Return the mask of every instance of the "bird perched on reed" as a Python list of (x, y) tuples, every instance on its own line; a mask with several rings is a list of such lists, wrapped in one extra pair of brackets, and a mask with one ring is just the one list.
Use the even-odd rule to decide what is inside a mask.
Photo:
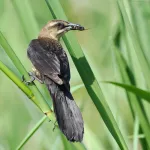
[(55, 115), (60, 129), (70, 142), (71, 141), (81, 142), (83, 138), (84, 130), (84, 125), (81, 113), (73, 98), (72, 94), (70, 92), (70, 83), (69, 85), (70, 77), (70, 69), (68, 59), (66, 53), (62, 47), (59, 41), (60, 37), (61, 37), (67, 32), (71, 30), (80, 30), (80, 31), (84, 30), (84, 27), (83, 27), (78, 24), (74, 24), (66, 21), (60, 20), (53, 20), (49, 22), (44, 26), (39, 34), (38, 38), (31, 41), (27, 50), (27, 54), (32, 63), (34, 67), (33, 72), (29, 73), (33, 80), (36, 79), (40, 82), (46, 84), (52, 98)]

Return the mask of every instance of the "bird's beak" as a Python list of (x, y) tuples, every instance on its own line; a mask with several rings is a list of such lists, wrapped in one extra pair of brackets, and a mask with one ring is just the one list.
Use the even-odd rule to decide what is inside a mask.
[(71, 22), (67, 23), (68, 24), (64, 26), (66, 27), (62, 28), (64, 29), (58, 30), (57, 35), (58, 40), (62, 35), (71, 30), (77, 30), (82, 31), (86, 29), (82, 26), (78, 24), (70, 23)]
[(68, 23), (67, 27), (71, 30), (80, 30), (81, 31), (85, 29), (84, 27), (78, 24), (70, 23)]

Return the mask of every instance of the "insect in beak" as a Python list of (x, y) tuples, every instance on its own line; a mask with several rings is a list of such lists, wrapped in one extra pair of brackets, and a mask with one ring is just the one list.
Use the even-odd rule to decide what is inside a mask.
[(85, 30), (85, 28), (79, 24), (70, 23), (66, 26), (71, 27), (70, 30), (77, 30), (81, 31)]

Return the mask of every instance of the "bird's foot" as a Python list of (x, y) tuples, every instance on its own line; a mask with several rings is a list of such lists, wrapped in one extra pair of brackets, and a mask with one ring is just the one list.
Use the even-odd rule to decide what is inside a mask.
[(25, 82), (25, 78), (24, 75), (22, 75), (21, 80), (23, 82)]
[(40, 82), (41, 84), (45, 83), (37, 77), (34, 72), (28, 72), (29, 76), (33, 78), (35, 79), (33, 80), (36, 80)]
[(30, 85), (32, 83), (34, 83), (32, 82), (36, 79), (28, 73), (30, 77), (30, 80), (28, 81), (26, 81), (24, 75), (22, 77), (22, 83), (23, 81), (26, 85)]
[(33, 83), (35, 79), (36, 80), (39, 81), (42, 85), (43, 83), (43, 81), (38, 78), (35, 74), (34, 72), (28, 72), (29, 77), (30, 75), (30, 80), (28, 81), (26, 81), (24, 75), (22, 77), (22, 82), (23, 82), (27, 85), (29, 85)]

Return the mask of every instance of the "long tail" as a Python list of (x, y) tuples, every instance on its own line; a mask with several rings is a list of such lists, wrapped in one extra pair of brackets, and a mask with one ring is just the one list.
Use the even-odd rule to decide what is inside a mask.
[(84, 131), (82, 115), (71, 94), (64, 85), (59, 85), (47, 78), (45, 84), (46, 82), (49, 91), (53, 100), (54, 111), (56, 116), (57, 121), (60, 129), (64, 134), (67, 138), (68, 140), (74, 142), (74, 141), (79, 142), (81, 142), (83, 138)]

